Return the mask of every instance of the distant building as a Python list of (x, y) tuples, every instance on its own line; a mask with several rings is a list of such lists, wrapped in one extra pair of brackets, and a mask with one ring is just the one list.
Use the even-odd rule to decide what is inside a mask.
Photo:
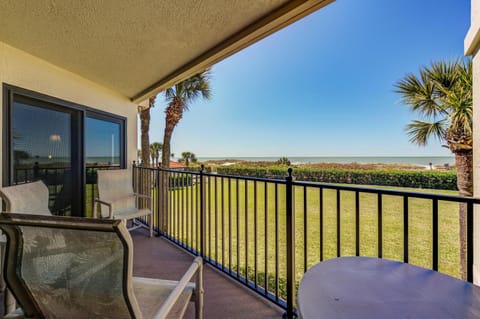
[[(174, 161), (170, 161), (169, 168), (172, 169), (184, 170), (184, 169), (188, 168), (187, 166), (181, 163)], [(161, 163), (158, 165), (161, 166)]]

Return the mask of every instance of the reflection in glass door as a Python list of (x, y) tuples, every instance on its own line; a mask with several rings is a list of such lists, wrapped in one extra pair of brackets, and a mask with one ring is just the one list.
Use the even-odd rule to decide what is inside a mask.
[(87, 217), (92, 216), (94, 203), (92, 199), (98, 196), (97, 189), (97, 170), (116, 169), (123, 167), (122, 158), (123, 151), (122, 132), (122, 121), (91, 113), (85, 117), (85, 152), (86, 174), (85, 197), (85, 212)]
[(18, 96), (14, 96), (11, 112), (11, 179), (11, 184), (25, 183), (41, 179), (49, 188), (49, 207), (53, 214), (70, 216), (80, 215), (82, 201), (72, 194), (79, 194), (81, 189), (79, 183), (74, 181), (79, 175), (81, 163), (76, 163), (73, 151), (77, 146), (77, 122), (79, 118), (79, 111), (67, 109)]

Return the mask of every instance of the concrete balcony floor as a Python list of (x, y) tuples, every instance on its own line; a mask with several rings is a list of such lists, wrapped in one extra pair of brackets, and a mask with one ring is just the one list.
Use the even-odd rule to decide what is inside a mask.
[[(204, 271), (204, 319), (225, 319), (254, 318), (277, 319), (281, 318), (283, 311), (233, 280), (210, 266), (205, 264)], [(194, 257), (163, 238), (159, 237), (147, 238), (145, 230), (137, 230), (132, 232), (132, 236), (134, 244), (134, 275), (139, 276), (175, 280), (179, 280), (190, 265)], [(194, 319), (194, 307), (192, 302), (188, 309), (184, 319)]]

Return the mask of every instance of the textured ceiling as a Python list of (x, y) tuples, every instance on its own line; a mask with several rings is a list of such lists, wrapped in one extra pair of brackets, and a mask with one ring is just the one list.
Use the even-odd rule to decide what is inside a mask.
[(10, 0), (1, 0), (0, 5), (0, 41), (23, 50), (138, 101), (218, 61), (280, 28), (327, 4), (334, 0), (298, 1), (276, 0), (189, 0), (178, 1), (140, 0)]

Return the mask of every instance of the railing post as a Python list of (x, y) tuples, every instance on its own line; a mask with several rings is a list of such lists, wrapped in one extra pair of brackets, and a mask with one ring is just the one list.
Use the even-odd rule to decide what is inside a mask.
[(161, 196), (163, 197), (163, 192), (161, 195), (161, 191), (160, 182), (161, 184), (160, 175), (160, 169), (157, 167), (155, 170), (155, 179), (156, 183), (154, 184), (156, 195), (156, 200), (157, 198), (156, 205), (151, 209), (156, 208), (156, 210), (154, 210), (153, 216), (156, 217), (156, 224), (158, 232), (158, 236), (161, 236), (163, 231), (165, 231), (164, 222), (165, 217), (164, 214), (160, 214)]
[(290, 319), (297, 318), (296, 310), (294, 306), (295, 278), (295, 227), (294, 204), (294, 200), (293, 183), (294, 179), (292, 175), (292, 168), (288, 168), (288, 175), (286, 178), (286, 228), (287, 250), (287, 301), (286, 299), (287, 306), (287, 310), (282, 317)]
[(205, 209), (206, 211), (205, 203), (206, 205), (205, 198), (205, 181), (204, 177), (205, 169), (203, 164), (201, 165), (200, 174), (200, 235), (199, 233), (200, 241), (200, 256), (205, 259)]
[(163, 236), (170, 238), (171, 234), (169, 233), (170, 229), (169, 230), (170, 225), (169, 206), (169, 177), (166, 171), (159, 167), (158, 193), (159, 201), (158, 211), (158, 215), (160, 219), (163, 230)]

